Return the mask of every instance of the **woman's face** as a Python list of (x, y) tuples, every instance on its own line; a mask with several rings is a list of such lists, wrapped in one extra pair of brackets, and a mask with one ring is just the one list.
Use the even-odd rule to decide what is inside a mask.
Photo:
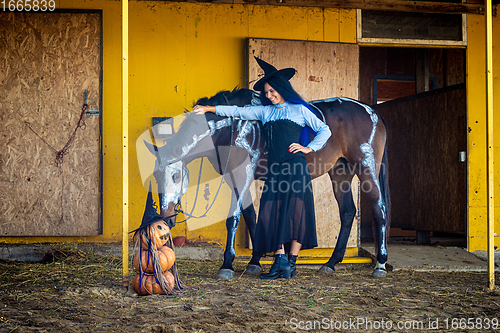
[(281, 104), (285, 102), (285, 99), (272, 87), (267, 83), (265, 83), (264, 88), (265, 95), (274, 105), (279, 104)]

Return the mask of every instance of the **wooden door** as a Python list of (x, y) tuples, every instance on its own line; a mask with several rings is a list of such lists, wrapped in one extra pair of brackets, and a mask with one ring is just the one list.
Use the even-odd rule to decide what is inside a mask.
[[(81, 117), (84, 100), (84, 91), (88, 89), (88, 105), (92, 110), (100, 109), (101, 85), (101, 13), (4, 13), (0, 14), (0, 104), (0, 226), (0, 236), (86, 236), (101, 234), (100, 175), (100, 115)], [(56, 159), (58, 151), (60, 158)]]
[[(306, 100), (316, 100), (334, 97), (348, 97), (358, 99), (359, 47), (354, 44), (281, 40), (259, 39), (248, 39), (248, 84), (251, 89), (254, 83), (264, 73), (253, 57), (256, 56), (268, 62), (279, 69), (289, 67), (295, 68), (297, 72), (290, 82), (298, 93)], [(318, 248), (331, 248), (335, 247), (340, 227), (340, 221), (337, 202), (334, 197), (330, 177), (326, 174), (312, 181), (315, 201), (316, 220), (318, 243)], [(349, 239), (348, 247), (359, 247), (359, 209)], [(353, 181), (353, 193), (356, 207), (359, 208), (359, 182), (356, 177)], [(262, 184), (255, 182), (253, 192), (255, 206), (258, 207), (259, 192)]]
[(391, 101), (378, 105), (377, 109), (389, 125), (388, 138), (388, 159), (391, 194), (392, 219), (391, 226), (404, 229), (421, 231), (466, 232), (466, 163), (459, 160), (459, 154), (466, 151), (466, 117), (465, 84), (454, 86)]

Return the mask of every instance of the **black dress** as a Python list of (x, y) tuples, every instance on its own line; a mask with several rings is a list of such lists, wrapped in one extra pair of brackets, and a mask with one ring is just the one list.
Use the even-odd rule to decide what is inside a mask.
[(309, 249), (317, 246), (315, 215), (313, 193), (310, 174), (304, 154), (300, 152), (294, 154), (288, 151), (291, 143), (299, 142), (302, 126), (286, 119), (267, 122), (264, 126), (268, 148), (268, 171), (262, 194), (254, 244), (254, 254), (260, 254), (275, 252), (284, 244), (287, 249), (293, 239), (302, 245), (302, 249)]

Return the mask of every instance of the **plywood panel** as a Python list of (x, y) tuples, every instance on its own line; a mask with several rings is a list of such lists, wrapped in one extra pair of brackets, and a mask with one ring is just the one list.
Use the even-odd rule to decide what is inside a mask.
[(465, 232), (466, 200), (465, 163), (459, 161), (459, 153), (466, 150), (465, 95), (464, 84), (382, 104), (376, 107), (389, 125), (388, 150), (392, 207), (392, 226), (408, 229), (450, 232)]
[[(0, 132), (0, 231), (2, 236), (75, 236), (98, 235), (100, 231), (99, 177), (100, 163), (100, 143), (99, 116), (84, 116), (80, 122), (85, 88), (89, 91), (89, 106), (93, 109), (99, 108), (100, 70), (100, 14), (89, 13), (0, 13), (0, 106), (1, 125)], [(56, 155), (69, 141), (78, 124), (74, 139), (67, 147), (67, 152), (57, 166)]]
[[(306, 100), (315, 100), (333, 97), (342, 96), (357, 99), (358, 95), (358, 80), (359, 58), (358, 46), (353, 44), (260, 39), (248, 39), (248, 81), (250, 88), (263, 73), (253, 57), (256, 56), (270, 63), (278, 69), (289, 67), (295, 68), (297, 72), (290, 82), (297, 91)], [(313, 187), (315, 202), (317, 231), (319, 248), (334, 248), (340, 228), (340, 222), (337, 203), (334, 198), (330, 178), (326, 175), (313, 180)], [(359, 242), (359, 212), (356, 217), (348, 244), (349, 247), (357, 247)], [(358, 181), (357, 177), (353, 182), (354, 194), (356, 206), (359, 207)], [(253, 193), (258, 192), (262, 184), (255, 182)], [(254, 199), (255, 207), (259, 207), (258, 194)]]

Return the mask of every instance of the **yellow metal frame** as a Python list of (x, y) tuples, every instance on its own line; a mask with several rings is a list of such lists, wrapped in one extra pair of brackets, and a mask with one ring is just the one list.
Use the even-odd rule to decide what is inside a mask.
[[(303, 257), (326, 258), (330, 258), (334, 249), (335, 248), (313, 248), (315, 249), (301, 250), (300, 252), (300, 256)], [(252, 250), (247, 248), (243, 248), (236, 246), (235, 252), (237, 258), (250, 258), (252, 255)], [(345, 257), (357, 257), (359, 253), (359, 247), (348, 247), (345, 253)]]
[[(326, 263), (330, 258), (304, 257), (298, 257), (296, 264), (315, 265), (322, 265)], [(345, 257), (339, 264), (372, 264), (372, 259), (368, 257)], [(260, 262), (262, 264), (267, 264), (272, 265), (274, 258), (267, 258), (265, 259), (261, 259)], [(245, 263), (248, 263), (249, 258), (238, 258), (234, 261)]]
[(485, 1), (486, 5), (485, 23), (486, 23), (486, 97), (487, 117), (487, 150), (488, 162), (487, 166), (488, 178), (488, 194), (487, 215), (488, 219), (487, 224), (487, 233), (488, 271), (489, 289), (493, 290), (495, 285), (494, 266), (494, 225), (495, 221), (494, 216), (494, 210), (495, 206), (494, 197), (494, 148), (493, 141), (494, 135), (493, 112), (493, 50), (492, 45), (493, 41), (492, 36), (492, 2), (488, 0)]
[(129, 162), (128, 145), (128, 89), (128, 16), (128, 0), (122, 0), (122, 160), (122, 217), (122, 261), (123, 283), (124, 287), (128, 286), (128, 276), (129, 272), (128, 267), (128, 259), (129, 255), (128, 244), (128, 233), (129, 211), (128, 205), (129, 195), (129, 171), (128, 166)]

